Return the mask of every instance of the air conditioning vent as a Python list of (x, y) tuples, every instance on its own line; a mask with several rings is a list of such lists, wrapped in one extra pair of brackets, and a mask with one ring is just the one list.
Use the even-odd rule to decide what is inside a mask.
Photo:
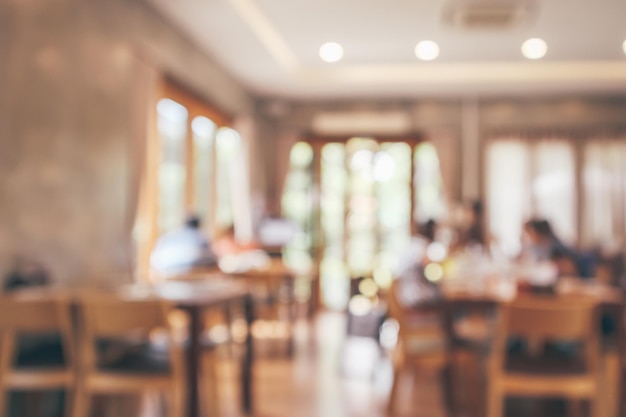
[(528, 22), (535, 14), (535, 9), (534, 4), (526, 1), (506, 1), (484, 0), (477, 0), (475, 1), (455, 1), (449, 4), (444, 13), (444, 18), (447, 23), (459, 28), (471, 30), (499, 30), (511, 28)]

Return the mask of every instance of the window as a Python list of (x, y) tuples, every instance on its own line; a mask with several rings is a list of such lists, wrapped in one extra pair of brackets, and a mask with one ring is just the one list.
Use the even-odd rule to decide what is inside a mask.
[(215, 221), (218, 229), (226, 229), (234, 224), (235, 215), (234, 211), (236, 195), (236, 190), (242, 190), (237, 185), (237, 170), (243, 161), (240, 161), (241, 151), (241, 139), (237, 131), (231, 128), (223, 127), (217, 133), (217, 141), (216, 145), (217, 157), (217, 186), (216, 217)]
[(588, 246), (608, 246), (621, 242), (626, 234), (626, 142), (606, 139), (586, 143), (584, 147), (583, 162), (583, 193), (584, 198), (583, 239)]
[(490, 232), (498, 248), (510, 258), (520, 252), (520, 241), (523, 223), (531, 217), (545, 218), (551, 222), (556, 234), (566, 242), (572, 244), (577, 240), (576, 178), (574, 147), (570, 141), (556, 139), (552, 140), (534, 141), (518, 139), (504, 139), (492, 141), (488, 146), (486, 158), (487, 168), (487, 196)]
[[(300, 239), (296, 239), (289, 253), (297, 260), (311, 259), (311, 253), (318, 253), (320, 265), (320, 290), (322, 304), (332, 309), (345, 309), (350, 299), (351, 278), (367, 277), (368, 288), (387, 288), (390, 284), (399, 256), (408, 244), (411, 233), (412, 219), (441, 218), (445, 207), (439, 163), (436, 151), (429, 143), (419, 144), (415, 141), (385, 141), (374, 138), (356, 137), (345, 141), (313, 141), (314, 146), (301, 142), (294, 145), (291, 152), (291, 163), (282, 202), (284, 214), (299, 224), (304, 232)], [(317, 220), (320, 226), (320, 239), (314, 238), (312, 233)], [(314, 178), (319, 178), (319, 184), (314, 184)], [(315, 197), (319, 188), (319, 202)]]
[(312, 261), (313, 226), (312, 222), (313, 196), (313, 150), (310, 144), (303, 142), (298, 142), (292, 148), (290, 154), (290, 166), (281, 203), (283, 216), (293, 222), (296, 226), (296, 232), (284, 251), (283, 256), (285, 263), (295, 270), (305, 273), (309, 271), (312, 266)]
[(184, 217), (185, 206), (186, 162), (186, 143), (188, 119), (188, 111), (184, 106), (170, 99), (160, 99), (157, 105), (157, 123), (160, 140), (161, 156), (158, 169), (158, 223), (160, 232), (166, 232), (176, 228)]
[(425, 142), (416, 146), (414, 152), (415, 180), (414, 182), (415, 192), (415, 206), (414, 219), (419, 223), (423, 223), (431, 219), (438, 220), (445, 214), (445, 199), (440, 164), (436, 148), (432, 143)]
[(145, 169), (140, 191), (141, 195), (137, 215), (134, 235), (137, 248), (137, 275), (141, 278), (149, 276), (149, 259), (152, 248), (159, 236), (181, 226), (188, 214), (192, 213), (202, 217), (205, 233), (211, 236), (217, 227), (227, 227), (233, 224), (233, 188), (238, 166), (242, 166), (240, 135), (227, 125), (228, 120), (197, 98), (170, 84), (164, 84), (155, 105), (155, 124), (149, 132)]

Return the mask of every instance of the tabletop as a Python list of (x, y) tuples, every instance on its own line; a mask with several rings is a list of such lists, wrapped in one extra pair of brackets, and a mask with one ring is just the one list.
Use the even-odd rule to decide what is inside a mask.
[(84, 298), (102, 296), (115, 296), (129, 301), (152, 300), (160, 300), (172, 303), (182, 307), (207, 307), (245, 297), (249, 294), (248, 286), (243, 283), (224, 276), (219, 277), (215, 276), (212, 280), (200, 281), (174, 281), (155, 284), (143, 284), (139, 283), (123, 285), (115, 287), (72, 287), (59, 285), (37, 288), (26, 288), (13, 292), (10, 296), (19, 298), (54, 297), (64, 298), (70, 301), (79, 301)]
[[(519, 294), (517, 282), (513, 280), (497, 279), (491, 279), (484, 282), (480, 285), (443, 280), (441, 287), (444, 298), (449, 302), (498, 304), (512, 301)], [(554, 293), (544, 296), (549, 297), (557, 297), (561, 299), (584, 299), (593, 301), (599, 304), (611, 304), (615, 305), (624, 303), (624, 294), (622, 290), (597, 281), (572, 277), (565, 277), (560, 279), (554, 288)]]

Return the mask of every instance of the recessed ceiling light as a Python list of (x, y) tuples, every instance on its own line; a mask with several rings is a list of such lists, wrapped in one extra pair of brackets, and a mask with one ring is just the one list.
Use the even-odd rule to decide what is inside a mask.
[(539, 59), (545, 56), (547, 49), (547, 45), (545, 41), (539, 38), (532, 38), (525, 41), (522, 45), (521, 49), (524, 56), (529, 59)]
[(336, 62), (342, 59), (344, 52), (343, 47), (339, 44), (335, 42), (327, 42), (320, 47), (319, 52), (320, 58), (324, 61), (330, 63)]
[(433, 41), (429, 40), (425, 40), (418, 43), (415, 48), (415, 53), (418, 59), (428, 61), (436, 59), (439, 55), (440, 50), (438, 44)]

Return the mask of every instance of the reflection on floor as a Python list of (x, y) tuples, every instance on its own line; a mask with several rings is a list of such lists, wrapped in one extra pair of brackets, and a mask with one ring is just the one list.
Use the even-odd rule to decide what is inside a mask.
[[(346, 318), (340, 314), (325, 313), (320, 315), (313, 327), (301, 322), (296, 330), (296, 349), (293, 359), (286, 358), (279, 343), (267, 344), (257, 343), (259, 349), (255, 371), (255, 416), (264, 417), (382, 417), (386, 415), (387, 399), (392, 381), (392, 368), (390, 360), (380, 351), (374, 340), (363, 338), (346, 338)], [(441, 405), (439, 388), (434, 375), (425, 375), (412, 381), (408, 374), (400, 396), (397, 417), (439, 417), (444, 415)], [(232, 361), (221, 360), (217, 370), (220, 410), (213, 410), (212, 415), (238, 417), (237, 404), (237, 370)]]

